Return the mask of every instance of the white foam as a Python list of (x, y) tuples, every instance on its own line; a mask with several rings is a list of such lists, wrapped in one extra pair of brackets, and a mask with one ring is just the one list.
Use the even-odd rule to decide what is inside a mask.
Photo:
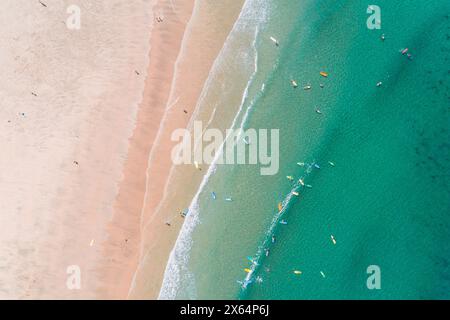
[[(215, 173), (217, 161), (222, 155), (224, 143), (221, 144), (221, 152), (217, 152), (213, 161), (203, 179), (189, 207), (189, 212), (186, 217), (174, 247), (170, 254), (158, 299), (175, 299), (180, 290), (181, 286), (189, 288), (189, 298), (195, 299), (195, 280), (193, 275), (188, 271), (188, 265), (192, 243), (192, 233), (200, 221), (199, 212), (199, 197), (207, 184), (211, 176)], [(206, 82), (195, 110), (194, 115), (191, 119), (195, 119), (201, 105), (206, 96), (209, 87), (214, 81), (215, 71), (220, 69), (226, 56), (234, 53), (229, 50), (231, 44), (238, 39), (242, 33), (249, 32), (254, 33), (255, 38), (253, 44), (253, 48), (255, 48), (258, 27), (264, 23), (266, 18), (266, 11), (261, 8), (265, 3), (262, 4), (260, 0), (247, 0), (244, 5), (242, 10), (224, 44), (224, 46), (213, 64), (212, 70)], [(234, 128), (241, 114), (248, 95), (249, 88), (254, 80), (257, 69), (257, 54), (254, 55), (254, 69), (244, 90), (239, 108), (234, 118), (230, 127)], [(254, 10), (257, 6), (258, 10)], [(238, 62), (238, 58), (234, 61)]]
[[(262, 261), (265, 255), (264, 256), (265, 249), (268, 249), (270, 244), (271, 238), (280, 222), (282, 217), (287, 211), (288, 206), (293, 198), (293, 192), (305, 188), (297, 181), (293, 186), (290, 191), (285, 197), (282, 202), (282, 209), (274, 215), (270, 224), (266, 231), (264, 240), (262, 244), (258, 246), (256, 254), (253, 257), (253, 262), (250, 268), (250, 272), (248, 272), (244, 280), (239, 283), (242, 283), (241, 289), (246, 290), (248, 285), (252, 282), (254, 273), (256, 272), (256, 269), (262, 265)], [(314, 162), (307, 166), (305, 173), (300, 179), (304, 180), (312, 171)]]

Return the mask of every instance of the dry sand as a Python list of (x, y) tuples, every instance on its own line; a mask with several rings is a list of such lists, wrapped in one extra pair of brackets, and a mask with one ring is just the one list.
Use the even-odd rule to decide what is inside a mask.
[[(92, 298), (105, 296), (99, 290), (108, 280), (100, 264), (108, 238), (106, 226), (113, 216), (113, 204), (118, 191), (118, 183), (122, 178), (122, 168), (128, 152), (128, 140), (133, 131), (138, 105), (141, 100), (148, 58), (151, 14), (151, 3), (143, 1), (44, 1), (46, 8), (37, 1), (21, 0), (3, 1), (0, 13), (0, 64), (1, 68), (0, 87), (0, 143), (2, 147), (0, 162), (0, 298)], [(81, 271), (81, 290), (69, 290), (66, 285), (66, 270), (69, 265), (78, 265)], [(81, 30), (69, 30), (64, 22), (69, 16), (66, 10), (73, 3), (81, 8)], [(143, 70), (139, 77), (134, 70)]]

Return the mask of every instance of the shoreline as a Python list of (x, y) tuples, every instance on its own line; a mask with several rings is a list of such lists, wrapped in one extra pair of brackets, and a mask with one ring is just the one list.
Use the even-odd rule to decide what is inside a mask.
[[(250, 28), (243, 27), (250, 21), (254, 22), (252, 2), (245, 2), (241, 9), (211, 70), (203, 88), (201, 97), (197, 103), (194, 120), (206, 123), (205, 129), (209, 127), (225, 131), (230, 127), (234, 127), (240, 120), (244, 121), (248, 110), (244, 108), (248, 95), (248, 91), (255, 79), (258, 69), (258, 51), (257, 47), (259, 23), (265, 20), (264, 15)], [(177, 166), (172, 166), (170, 184), (172, 193), (177, 194), (177, 201), (172, 201), (169, 193), (163, 200), (158, 210), (162, 212), (175, 212), (181, 208), (188, 208), (189, 212), (177, 237), (175, 245), (171, 252), (170, 256), (164, 275), (163, 287), (159, 294), (159, 299), (196, 299), (197, 295), (195, 291), (201, 285), (199, 278), (194, 280), (192, 274), (196, 259), (193, 255), (203, 254), (193, 250), (209, 243), (210, 239), (202, 239), (199, 245), (198, 228), (208, 221), (209, 213), (216, 213), (208, 204), (209, 195), (203, 191), (207, 188), (210, 192), (217, 191), (218, 199), (234, 193), (230, 190), (219, 192), (217, 184), (213, 182), (216, 177), (215, 171), (217, 167), (215, 161), (210, 164), (200, 165), (202, 173), (195, 169), (193, 165)], [(195, 190), (195, 196), (184, 195), (184, 190)], [(199, 147), (200, 141), (196, 139), (195, 146)], [(216, 188), (211, 189), (211, 182)], [(191, 121), (189, 129), (193, 130)]]
[[(149, 165), (147, 169), (147, 181), (145, 201), (141, 217), (141, 233), (143, 237), (141, 245), (140, 260), (129, 294), (129, 298), (147, 298), (154, 299), (158, 297), (169, 255), (175, 243), (183, 222), (181, 218), (173, 220), (183, 208), (184, 198), (193, 198), (196, 189), (186, 191), (182, 198), (174, 202), (179, 203), (177, 212), (161, 212), (169, 188), (168, 183), (171, 178), (171, 171), (173, 167), (170, 157), (172, 148), (176, 143), (171, 140), (171, 134), (175, 129), (187, 127), (195, 109), (197, 102), (213, 63), (221, 49), (242, 7), (242, 2), (236, 2), (225, 11), (218, 12), (206, 2), (198, 1), (195, 6), (181, 45), (169, 97), (166, 103), (166, 110), (153, 147), (149, 155)], [(179, 186), (187, 182), (182, 180), (176, 185)], [(170, 227), (164, 224), (170, 219)], [(193, 170), (191, 166), (184, 169)], [(220, 13), (222, 19), (218, 19)], [(189, 82), (189, 86), (184, 85)]]

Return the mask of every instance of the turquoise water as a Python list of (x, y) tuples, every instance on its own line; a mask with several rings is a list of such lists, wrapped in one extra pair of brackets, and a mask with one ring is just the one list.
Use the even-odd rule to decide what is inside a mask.
[[(171, 298), (212, 299), (450, 299), (450, 190), (449, 75), (450, 3), (444, 0), (388, 1), (281, 1), (272, 1), (265, 10), (267, 17), (259, 20), (256, 29), (247, 31), (255, 36), (254, 48), (249, 48), (248, 63), (256, 63), (258, 68), (249, 73), (248, 90), (233, 127), (280, 129), (280, 169), (277, 175), (261, 177), (258, 165), (218, 165), (211, 171), (191, 209), (195, 211), (196, 224), (190, 233), (189, 250), (184, 252), (189, 258), (182, 270), (181, 280), (170, 285), (176, 288)], [(367, 7), (373, 3), (381, 8), (381, 30), (370, 30), (366, 27)], [(381, 290), (369, 290), (366, 285), (368, 265), (378, 265), (381, 271)], [(313, 188), (304, 188), (287, 180), (286, 175), (302, 178)], [(406, 47), (413, 56), (412, 61), (398, 51)], [(268, 37), (275, 36), (281, 44), (277, 49)], [(296, 79), (300, 87), (293, 89), (289, 79)], [(285, 206), (279, 217), (277, 204), (282, 201)], [(237, 282), (246, 279), (251, 283), (243, 287)], [(298, 190), (300, 197), (289, 196), (292, 190)], [(319, 71), (327, 71), (328, 78), (320, 77)], [(301, 89), (307, 84), (312, 85), (311, 91)], [(289, 224), (281, 225), (277, 219), (285, 219)], [(218, 195), (215, 201), (209, 195), (213, 191)], [(258, 262), (257, 266), (250, 263), (248, 256)], [(302, 275), (295, 275), (292, 270), (302, 270)], [(308, 163), (305, 167), (297, 166), (297, 162)], [(270, 240), (273, 234), (277, 238), (273, 245)], [(336, 246), (331, 241), (331, 234), (336, 238)], [(319, 163), (320, 169), (307, 165)], [(266, 257), (264, 251), (270, 248), (270, 255)], [(252, 268), (248, 275), (243, 268)], [(223, 201), (230, 196), (234, 202)], [(379, 39), (384, 32), (386, 40)]]

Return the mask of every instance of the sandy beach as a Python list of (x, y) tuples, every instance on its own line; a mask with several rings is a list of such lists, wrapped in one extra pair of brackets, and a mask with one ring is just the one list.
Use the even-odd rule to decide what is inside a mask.
[[(165, 195), (170, 167), (171, 131), (187, 125), (208, 72), (239, 12), (241, 3), (237, 1), (225, 12), (215, 12), (213, 3), (198, 1), (194, 10), (194, 1), (145, 1), (141, 2), (105, 1), (54, 1), (34, 2), (7, 0), (0, 15), (2, 27), (0, 32), (2, 73), (0, 86), (1, 110), (0, 142), (4, 149), (0, 158), (1, 225), (0, 240), (0, 298), (127, 299), (157, 298), (167, 259), (183, 219), (176, 220), (169, 229), (164, 223), (172, 213), (156, 214), (156, 209)], [(68, 7), (73, 4), (79, 7), (81, 15), (79, 31), (67, 27)], [(67, 283), (73, 265), (80, 271), (80, 288), (69, 289)]]

